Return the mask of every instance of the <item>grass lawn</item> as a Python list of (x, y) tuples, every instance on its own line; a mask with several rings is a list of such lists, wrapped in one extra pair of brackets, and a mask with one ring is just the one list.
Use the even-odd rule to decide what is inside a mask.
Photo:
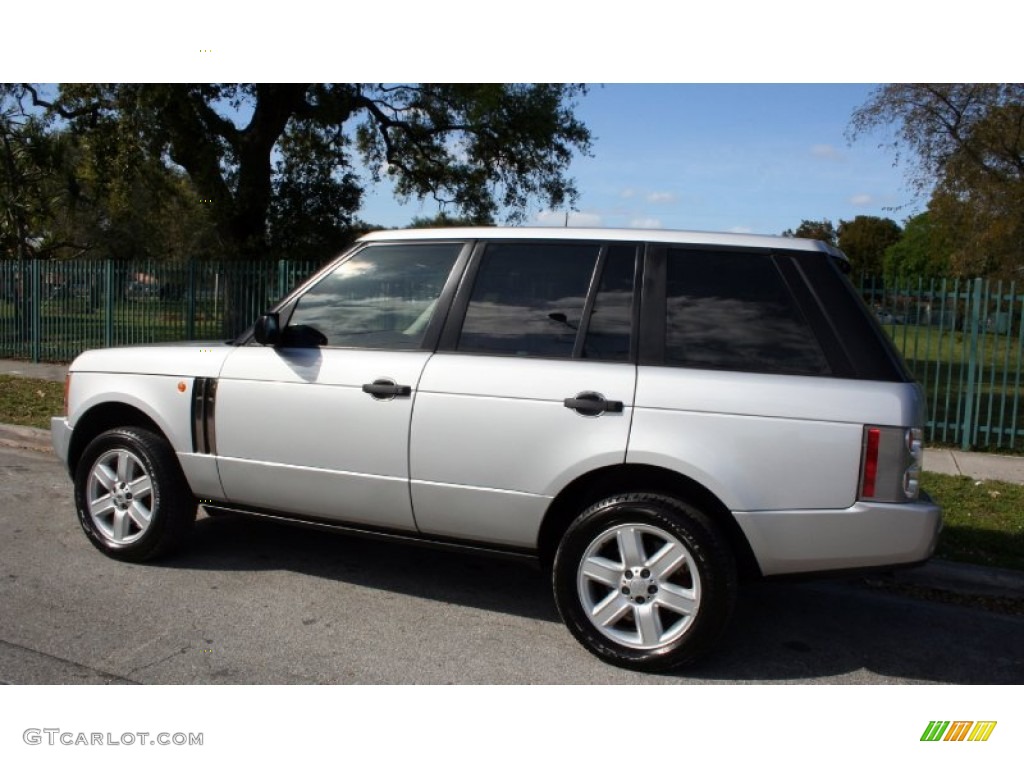
[(51, 417), (61, 415), (63, 408), (63, 383), (14, 376), (0, 375), (0, 423), (49, 429)]
[[(976, 564), (1024, 570), (1024, 486), (925, 472), (922, 486), (943, 507), (944, 527), (936, 555), (945, 559)], [(20, 377), (0, 375), (0, 422), (48, 429), (50, 417), (61, 413), (63, 406), (63, 384)]]
[(1024, 486), (996, 481), (977, 481), (969, 477), (951, 476), (925, 472), (921, 486), (943, 507), (944, 526), (935, 556), (950, 560), (1020, 570), (1024, 570)]

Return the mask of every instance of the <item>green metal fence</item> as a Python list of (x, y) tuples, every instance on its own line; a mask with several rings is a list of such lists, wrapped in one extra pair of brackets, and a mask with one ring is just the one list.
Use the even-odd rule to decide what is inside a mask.
[(861, 292), (902, 353), (915, 377), (925, 388), (927, 399), (927, 440), (959, 445), (963, 448), (1024, 449), (1024, 416), (1020, 398), (1024, 339), (1024, 291), (1014, 283), (981, 280), (921, 280), (887, 284), (874, 278), (861, 281)]
[[(243, 328), (321, 265), (312, 261), (189, 263), (88, 261), (0, 261), (0, 357), (55, 362), (69, 361), (87, 348), (191, 339), (227, 338), (232, 328)], [(1011, 283), (976, 280), (939, 280), (890, 283), (868, 278), (860, 281), (860, 291), (898, 347), (927, 395), (927, 440), (960, 445), (964, 448), (1024, 449), (1024, 414), (1020, 394), (1024, 350), (1024, 290)]]
[(0, 357), (52, 362), (68, 361), (88, 348), (192, 339), (226, 338), (245, 326), (319, 267), (319, 263), (308, 261), (190, 263), (91, 261), (0, 261)]

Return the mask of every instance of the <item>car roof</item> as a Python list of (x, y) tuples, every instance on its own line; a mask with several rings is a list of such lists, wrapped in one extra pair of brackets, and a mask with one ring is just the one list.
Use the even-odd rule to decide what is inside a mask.
[(695, 231), (648, 229), (525, 227), (456, 227), (450, 228), (402, 229), (376, 231), (363, 236), (358, 242), (409, 240), (493, 239), (514, 240), (590, 240), (636, 242), (658, 242), (689, 245), (726, 246), (821, 252), (846, 260), (846, 256), (838, 249), (822, 241), (780, 236)]

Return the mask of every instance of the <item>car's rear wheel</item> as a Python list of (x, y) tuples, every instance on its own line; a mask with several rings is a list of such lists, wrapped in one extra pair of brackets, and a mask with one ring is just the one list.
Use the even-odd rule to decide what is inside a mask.
[(163, 437), (143, 428), (125, 427), (105, 431), (90, 442), (78, 463), (75, 478), (75, 498), (79, 520), (90, 541), (108, 556), (122, 560), (140, 562), (167, 554), (180, 546), (188, 535), (196, 516), (196, 503), (182, 474), (171, 447)]
[(555, 555), (553, 579), (556, 604), (571, 633), (591, 652), (612, 664), (644, 671), (658, 671), (673, 668), (697, 658), (719, 638), (731, 614), (737, 592), (736, 566), (726, 541), (706, 515), (678, 499), (655, 494), (635, 493), (605, 499), (589, 508), (567, 530)]

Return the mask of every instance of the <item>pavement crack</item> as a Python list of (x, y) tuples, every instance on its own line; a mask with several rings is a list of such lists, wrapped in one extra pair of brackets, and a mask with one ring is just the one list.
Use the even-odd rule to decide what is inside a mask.
[(187, 644), (187, 645), (164, 656), (148, 663), (132, 668), (128, 673), (129, 675), (133, 675), (139, 672), (164, 662), (176, 656), (183, 655), (191, 649), (191, 644)]

